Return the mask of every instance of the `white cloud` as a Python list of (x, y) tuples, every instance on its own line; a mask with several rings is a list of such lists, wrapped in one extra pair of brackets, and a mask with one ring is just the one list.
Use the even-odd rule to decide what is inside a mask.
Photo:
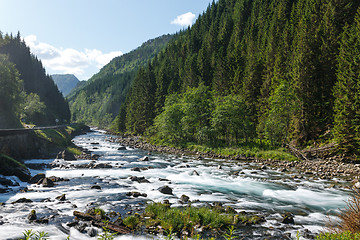
[(192, 25), (194, 20), (195, 20), (195, 14), (194, 14), (190, 12), (177, 16), (172, 22), (171, 20), (171, 24), (174, 24), (182, 26), (190, 26)]
[(107, 53), (103, 53), (99, 50), (95, 49), (85, 49), (84, 51), (80, 51), (70, 48), (62, 49), (64, 48), (57, 48), (49, 44), (40, 42), (36, 39), (38, 38), (34, 35), (30, 35), (24, 38), (26, 43), (30, 48), (32, 53), (36, 55), (42, 62), (48, 73), (52, 74), (59, 73), (75, 74), (80, 80), (87, 80), (101, 68), (108, 63), (115, 57), (124, 54), (120, 51), (115, 51)]

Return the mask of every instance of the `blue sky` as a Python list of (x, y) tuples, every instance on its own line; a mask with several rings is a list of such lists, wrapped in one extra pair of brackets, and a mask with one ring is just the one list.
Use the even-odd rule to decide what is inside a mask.
[(15, 34), (19, 31), (33, 53), (40, 58), (49, 74), (62, 73), (73, 73), (81, 80), (87, 80), (114, 57), (133, 50), (148, 40), (169, 33), (174, 33), (186, 27), (195, 21), (199, 14), (203, 13), (212, 0), (0, 0), (0, 30), (4, 33), (11, 33)]

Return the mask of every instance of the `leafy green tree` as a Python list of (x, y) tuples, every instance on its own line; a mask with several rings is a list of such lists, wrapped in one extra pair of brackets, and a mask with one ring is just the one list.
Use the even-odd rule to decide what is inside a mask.
[(22, 82), (19, 78), (19, 73), (16, 68), (14, 64), (10, 62), (6, 56), (0, 53), (0, 128), (4, 128), (19, 127), (20, 125), (19, 119), (18, 117), (21, 111), (21, 104), (23, 100)]
[(30, 94), (26, 95), (25, 100), (22, 105), (22, 109), (23, 109), (20, 115), (20, 118), (27, 123), (36, 123), (41, 122), (41, 118), (43, 118), (45, 114), (46, 105), (42, 102), (41, 102), (40, 98), (37, 94), (33, 93), (28, 93)]
[(236, 144), (240, 137), (245, 139), (246, 143), (251, 135), (251, 126), (252, 124), (249, 116), (249, 112), (246, 105), (244, 100), (239, 96), (233, 95), (229, 95), (225, 97), (218, 97), (215, 101), (215, 107), (212, 113), (211, 118), (211, 125), (218, 139), (225, 137), (227, 144)]
[(164, 111), (160, 114), (154, 119), (154, 126), (158, 137), (168, 142), (175, 144), (184, 141), (184, 134), (182, 126), (181, 121), (184, 116), (184, 112), (183, 112), (181, 100), (181, 96), (177, 94), (172, 94), (167, 97), (165, 102)]

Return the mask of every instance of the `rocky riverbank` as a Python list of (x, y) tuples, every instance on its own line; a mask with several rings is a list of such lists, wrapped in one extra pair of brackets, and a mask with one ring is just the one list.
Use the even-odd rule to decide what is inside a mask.
[[(269, 159), (257, 159), (253, 157), (223, 155), (212, 153), (197, 152), (186, 149), (181, 149), (165, 146), (156, 146), (141, 140), (141, 138), (137, 136), (132, 136), (120, 137), (122, 136), (115, 138), (109, 138), (107, 141), (116, 142), (122, 145), (142, 149), (151, 152), (156, 152), (180, 155), (193, 155), (199, 158), (204, 158), (221, 159), (254, 162), (259, 164), (259, 171), (268, 168), (278, 169), (282, 172), (294, 173), (294, 177), (304, 178), (305, 177), (316, 179), (321, 179), (325, 180), (338, 179), (344, 180), (350, 183), (354, 184), (360, 188), (360, 183), (356, 185), (359, 181), (360, 173), (360, 163), (346, 162), (341, 161), (341, 158), (327, 154), (321, 153), (323, 154), (314, 155), (310, 158), (306, 160), (288, 161)], [(307, 149), (304, 154), (309, 156), (311, 156), (311, 152)], [(326, 159), (321, 159), (320, 157), (324, 157)], [(317, 151), (312, 151), (313, 153)]]

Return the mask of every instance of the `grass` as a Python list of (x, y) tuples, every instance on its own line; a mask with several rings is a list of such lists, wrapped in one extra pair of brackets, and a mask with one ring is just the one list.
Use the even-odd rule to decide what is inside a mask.
[(22, 163), (4, 154), (1, 154), (0, 152), (0, 165), (2, 169), (9, 168), (19, 167), (27, 169), (26, 168), (26, 166)]
[(360, 193), (358, 190), (354, 190), (353, 194), (348, 200), (345, 208), (341, 210), (339, 217), (341, 222), (336, 223), (330, 222), (329, 227), (330, 232), (318, 235), (316, 239), (321, 240), (349, 240), (351, 239), (360, 240)]
[(146, 224), (147, 228), (160, 226), (167, 232), (171, 232), (177, 234), (179, 234), (186, 230), (189, 233), (194, 233), (195, 227), (201, 227), (205, 229), (211, 230), (215, 230), (220, 231), (228, 229), (231, 225), (235, 224), (242, 222), (248, 222), (250, 218), (243, 215), (239, 216), (235, 214), (228, 214), (216, 209), (212, 209), (204, 207), (198, 208), (189, 206), (184, 208), (172, 208), (168, 205), (160, 203), (151, 203), (153, 204), (148, 204), (145, 210), (144, 215), (146, 218)]
[(348, 232), (336, 233), (323, 233), (316, 237), (316, 240), (360, 240), (360, 233), (353, 233), (346, 231)]
[(299, 159), (294, 156), (286, 151), (286, 149), (282, 148), (277, 148), (253, 143), (248, 145), (244, 144), (234, 147), (211, 147), (202, 145), (192, 144), (190, 143), (185, 147), (190, 150), (207, 153), (212, 153), (219, 154), (224, 156), (228, 156), (237, 157), (235, 156), (253, 157), (259, 159), (269, 159), (280, 160), (295, 161)]
[(77, 131), (77, 129), (69, 126), (64, 129), (53, 129), (35, 130), (36, 135), (46, 141), (50, 142), (59, 147), (67, 150), (75, 155), (79, 155), (82, 153), (71, 141), (71, 134), (75, 131)]

